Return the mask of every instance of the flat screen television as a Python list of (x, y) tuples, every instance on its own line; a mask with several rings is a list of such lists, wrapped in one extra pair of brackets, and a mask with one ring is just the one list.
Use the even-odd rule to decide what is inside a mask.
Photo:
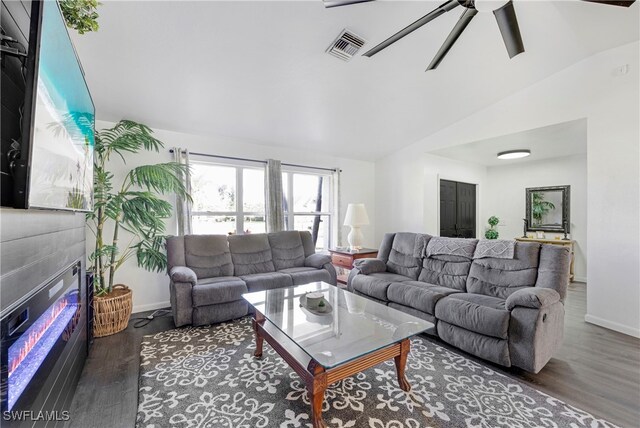
[(49, 0), (42, 1), (34, 0), (32, 4), (29, 49), (27, 60), (27, 75), (22, 133), (23, 137), (24, 194), (21, 199), (25, 208), (32, 208), (91, 211), (93, 203), (93, 164), (95, 109), (80, 62), (66, 27), (58, 2)]

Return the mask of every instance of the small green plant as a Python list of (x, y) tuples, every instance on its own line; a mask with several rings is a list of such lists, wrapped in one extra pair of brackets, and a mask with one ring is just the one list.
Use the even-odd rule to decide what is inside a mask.
[(318, 303), (318, 307), (325, 307), (325, 305), (324, 300), (322, 300)]
[(498, 231), (494, 228), (499, 224), (499, 218), (495, 216), (491, 216), (488, 220), (488, 225), (489, 223), (490, 227), (485, 233), (485, 238), (488, 239), (498, 239), (499, 235)]
[(72, 28), (78, 31), (79, 34), (84, 34), (85, 32), (96, 31), (99, 29), (97, 7), (102, 4), (95, 0), (60, 0), (60, 6), (65, 20), (68, 27)]

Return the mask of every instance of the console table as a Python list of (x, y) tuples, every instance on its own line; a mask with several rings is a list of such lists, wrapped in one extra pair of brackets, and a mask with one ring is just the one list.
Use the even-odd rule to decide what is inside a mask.
[(571, 254), (570, 274), (569, 281), (573, 283), (574, 277), (574, 261), (575, 257), (574, 252), (574, 241), (572, 240), (555, 239), (541, 238), (527, 238), (519, 237), (514, 239), (517, 241), (524, 242), (537, 242), (543, 244), (547, 244), (565, 246), (570, 248)]
[(376, 258), (378, 250), (365, 248), (358, 250), (351, 250), (347, 248), (343, 249), (329, 249), (330, 254), (331, 252), (332, 263), (336, 268), (338, 274), (337, 281), (340, 284), (346, 284), (349, 273), (353, 266), (354, 260), (362, 258)]

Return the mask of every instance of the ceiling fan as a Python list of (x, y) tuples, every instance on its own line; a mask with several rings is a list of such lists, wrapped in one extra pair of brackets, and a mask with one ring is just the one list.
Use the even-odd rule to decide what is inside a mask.
[[(510, 58), (524, 52), (524, 47), (513, 3), (511, 0), (448, 0), (427, 14), (393, 35), (363, 54), (364, 56), (371, 57), (416, 30), (438, 17), (460, 6), (464, 8), (462, 15), (425, 71), (436, 69), (441, 62), (478, 12), (493, 12)], [(374, 0), (323, 0), (326, 8), (368, 2)], [(630, 7), (636, 0), (581, 0), (609, 5)]]

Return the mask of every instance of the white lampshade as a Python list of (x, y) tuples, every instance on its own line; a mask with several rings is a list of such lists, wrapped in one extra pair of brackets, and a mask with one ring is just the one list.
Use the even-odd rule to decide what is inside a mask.
[(345, 217), (344, 225), (349, 226), (360, 226), (369, 224), (369, 220), (366, 209), (364, 204), (360, 203), (349, 203), (347, 209)]

